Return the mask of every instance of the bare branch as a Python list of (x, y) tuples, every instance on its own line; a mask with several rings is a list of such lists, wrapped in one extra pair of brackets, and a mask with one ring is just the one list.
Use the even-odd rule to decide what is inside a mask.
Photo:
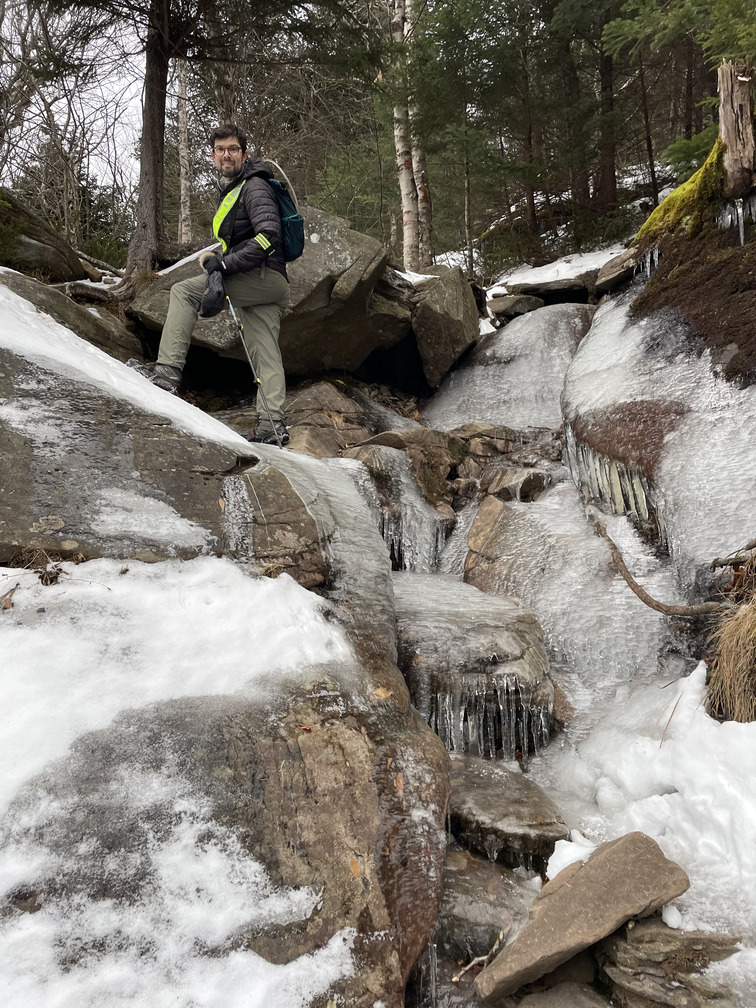
[(595, 512), (589, 509), (588, 513), (598, 534), (607, 541), (616, 568), (635, 595), (650, 608), (667, 616), (688, 617), (728, 611), (731, 607), (715, 602), (708, 602), (690, 606), (665, 604), (653, 599), (635, 580), (627, 568), (617, 546), (609, 536), (605, 527)]

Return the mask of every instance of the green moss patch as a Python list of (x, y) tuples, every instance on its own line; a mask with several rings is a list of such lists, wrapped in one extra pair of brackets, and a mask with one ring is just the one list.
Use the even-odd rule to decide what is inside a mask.
[(705, 162), (691, 178), (676, 188), (652, 213), (636, 235), (635, 243), (644, 248), (656, 244), (661, 237), (681, 229), (689, 236), (695, 235), (714, 219), (723, 188), (723, 172), (722, 159), (725, 147), (718, 139)]

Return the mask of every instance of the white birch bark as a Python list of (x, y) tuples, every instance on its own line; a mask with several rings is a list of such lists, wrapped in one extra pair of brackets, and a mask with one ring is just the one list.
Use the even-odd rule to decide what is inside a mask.
[[(432, 210), (425, 152), (418, 127), (419, 117), (419, 108), (409, 97), (408, 104), (408, 112), (410, 131), (412, 168), (417, 204), (418, 228), (418, 264), (420, 268), (431, 266), (433, 262), (431, 238), (432, 234)], [(404, 0), (405, 8), (403, 35), (405, 46), (411, 45), (411, 35), (414, 25), (414, 0)]]
[[(393, 120), (397, 173), (401, 202), (403, 230), (403, 259), (405, 270), (416, 272), (419, 268), (419, 245), (418, 200), (413, 171), (410, 120), (407, 101), (402, 101), (394, 106)], [(393, 43), (399, 47), (401, 74), (405, 96), (407, 75), (406, 68), (405, 39), (406, 17), (405, 0), (391, 0), (391, 30)]]
[(178, 231), (177, 238), (179, 244), (189, 244), (193, 241), (191, 218), (191, 174), (189, 148), (187, 104), (187, 86), (188, 68), (187, 61), (179, 58), (177, 65), (178, 96), (177, 101), (178, 125), (179, 181), (180, 186)]

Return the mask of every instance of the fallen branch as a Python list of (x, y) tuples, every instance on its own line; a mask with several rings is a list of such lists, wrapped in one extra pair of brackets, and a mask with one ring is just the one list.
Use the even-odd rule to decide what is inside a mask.
[(80, 258), (90, 263), (99, 269), (122, 277), (124, 275), (124, 271), (116, 268), (105, 262), (90, 255), (77, 250), (76, 251), (76, 255)]
[(755, 549), (756, 549), (756, 539), (752, 539), (746, 545), (729, 556), (724, 558), (715, 558), (710, 565), (710, 569), (714, 570), (719, 567), (732, 566), (736, 566), (744, 563), (748, 558), (743, 555)]
[(497, 939), (493, 946), (487, 955), (475, 957), (459, 972), (451, 977), (451, 982), (457, 983), (467, 971), (479, 965), (485, 966), (491, 961), (498, 951), (505, 937), (505, 931), (501, 930)]
[(635, 580), (626, 566), (618, 548), (608, 534), (605, 527), (596, 513), (589, 509), (588, 513), (598, 534), (607, 541), (616, 568), (634, 594), (650, 608), (667, 616), (690, 617), (701, 615), (728, 611), (732, 607), (714, 602), (708, 602), (695, 605), (669, 605), (658, 601), (651, 597)]

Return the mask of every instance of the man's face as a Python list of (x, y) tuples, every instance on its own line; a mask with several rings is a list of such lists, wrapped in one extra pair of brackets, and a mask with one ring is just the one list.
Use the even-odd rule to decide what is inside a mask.
[(236, 136), (216, 140), (211, 154), (216, 167), (224, 178), (229, 179), (238, 175), (244, 162), (247, 158), (247, 152), (243, 152)]

